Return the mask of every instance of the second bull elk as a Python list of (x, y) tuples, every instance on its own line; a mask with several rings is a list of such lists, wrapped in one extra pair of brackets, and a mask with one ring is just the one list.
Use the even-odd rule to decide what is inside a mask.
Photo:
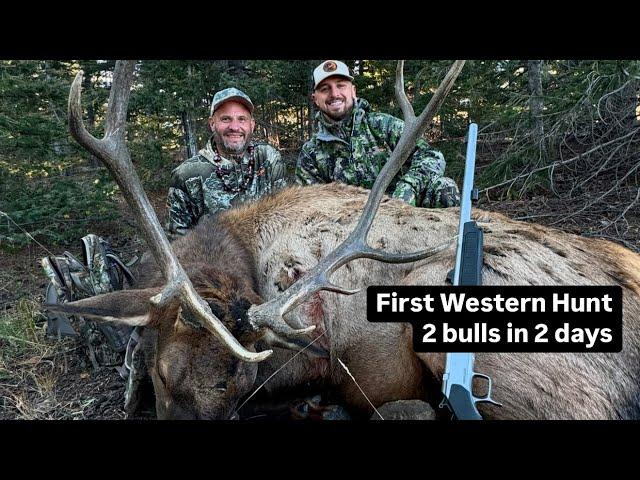
[[(404, 92), (402, 61), (397, 65), (396, 94), (406, 122), (402, 138), (370, 191), (337, 184), (288, 188), (274, 195), (202, 220), (189, 234), (170, 245), (141, 187), (125, 145), (126, 112), (134, 63), (117, 62), (103, 140), (94, 139), (83, 127), (80, 100), (81, 73), (75, 78), (69, 100), (71, 132), (81, 145), (103, 160), (114, 176), (143, 229), (153, 256), (142, 262), (137, 289), (120, 291), (54, 307), (67, 313), (146, 326), (142, 339), (147, 365), (153, 381), (158, 418), (230, 418), (241, 399), (291, 357), (291, 350), (301, 352), (264, 386), (272, 392), (317, 381), (332, 388), (353, 410), (370, 411), (368, 402), (337, 361), (344, 361), (374, 406), (398, 399), (436, 399), (445, 364), (445, 353), (416, 354), (412, 349), (411, 326), (397, 323), (367, 323), (365, 316), (365, 286), (373, 284), (402, 285), (441, 285), (455, 260), (454, 243), (458, 224), (458, 209), (418, 209), (384, 196), (384, 192), (449, 91), (464, 63), (455, 61), (423, 113), (417, 118)], [(476, 218), (485, 235), (483, 285), (620, 285), (623, 289), (623, 352), (554, 354), (477, 353), (476, 370), (492, 376), (494, 398), (504, 406), (478, 405), (483, 418), (540, 419), (603, 419), (640, 418), (640, 256), (611, 242), (584, 238), (541, 226), (513, 221), (500, 214), (477, 211)]]

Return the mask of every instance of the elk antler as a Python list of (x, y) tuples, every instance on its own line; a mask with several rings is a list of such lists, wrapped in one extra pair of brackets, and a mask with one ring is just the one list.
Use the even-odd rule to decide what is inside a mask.
[(256, 362), (263, 360), (271, 354), (273, 350), (267, 350), (257, 353), (246, 350), (212, 312), (208, 304), (198, 295), (176, 256), (143, 189), (138, 176), (132, 164), (126, 142), (126, 117), (135, 61), (118, 61), (115, 66), (112, 86), (108, 106), (104, 137), (99, 141), (85, 129), (82, 118), (81, 95), (82, 70), (77, 74), (72, 84), (69, 99), (69, 121), (71, 134), (79, 144), (101, 159), (118, 184), (136, 219), (141, 225), (150, 249), (164, 276), (166, 283), (164, 291), (149, 300), (155, 305), (161, 307), (165, 305), (175, 296), (179, 296), (183, 306), (201, 320), (204, 326), (230, 348), (233, 354), (243, 361)]
[(386, 164), (375, 181), (357, 226), (347, 239), (319, 263), (279, 296), (263, 304), (251, 307), (248, 313), (249, 318), (255, 328), (268, 328), (278, 335), (285, 338), (302, 332), (292, 328), (284, 321), (283, 316), (316, 292), (324, 290), (350, 295), (358, 292), (344, 289), (331, 283), (329, 278), (333, 272), (354, 259), (367, 258), (389, 263), (401, 263), (417, 261), (433, 255), (449, 247), (449, 242), (429, 250), (406, 254), (391, 254), (378, 249), (373, 249), (367, 244), (366, 239), (383, 195), (391, 181), (414, 149), (417, 140), (425, 131), (431, 120), (451, 89), (465, 62), (459, 60), (454, 62), (423, 112), (417, 118), (404, 90), (403, 61), (398, 62), (396, 73), (395, 91), (398, 103), (403, 113), (405, 125), (402, 135)]

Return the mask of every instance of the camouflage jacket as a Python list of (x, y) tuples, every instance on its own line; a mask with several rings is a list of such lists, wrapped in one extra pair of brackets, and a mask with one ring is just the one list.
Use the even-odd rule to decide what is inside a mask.
[(203, 215), (226, 209), (232, 205), (246, 200), (260, 197), (285, 185), (285, 167), (280, 154), (276, 149), (265, 143), (251, 143), (243, 155), (239, 162), (222, 157), (218, 152), (212, 138), (205, 147), (195, 156), (185, 161), (173, 171), (167, 202), (169, 213), (167, 229), (171, 234), (183, 234), (198, 222)]
[[(353, 111), (353, 115), (339, 122), (333, 121), (320, 112), (316, 116), (319, 126), (318, 131), (309, 141), (304, 144), (299, 156), (296, 169), (296, 180), (303, 184), (338, 181), (349, 184), (370, 188), (390, 156), (402, 133), (404, 126), (404, 121), (387, 114), (372, 112), (367, 101), (361, 98), (356, 100)], [(458, 189), (453, 181), (443, 176), (446, 164), (442, 153), (431, 148), (423, 139), (419, 139), (410, 159), (392, 181), (387, 193), (412, 205), (425, 206), (450, 206), (436, 199), (440, 190), (452, 190), (454, 198)]]

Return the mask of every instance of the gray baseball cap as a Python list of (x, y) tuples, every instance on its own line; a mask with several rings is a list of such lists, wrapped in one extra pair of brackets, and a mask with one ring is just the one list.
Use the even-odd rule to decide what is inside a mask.
[(345, 77), (352, 81), (353, 77), (349, 73), (348, 67), (342, 62), (335, 60), (327, 60), (322, 62), (319, 66), (315, 68), (313, 73), (314, 79), (314, 90), (325, 79), (332, 76), (340, 76)]
[(234, 87), (230, 87), (217, 92), (214, 96), (211, 107), (211, 116), (219, 106), (228, 101), (233, 100), (243, 104), (247, 107), (251, 114), (253, 114), (254, 106), (249, 96), (240, 90)]

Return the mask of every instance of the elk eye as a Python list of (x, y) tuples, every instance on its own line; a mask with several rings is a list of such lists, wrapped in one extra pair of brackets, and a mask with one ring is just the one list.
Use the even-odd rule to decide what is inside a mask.
[(214, 389), (224, 391), (226, 391), (227, 387), (227, 383), (223, 381), (224, 382), (220, 382), (215, 385), (214, 384)]

